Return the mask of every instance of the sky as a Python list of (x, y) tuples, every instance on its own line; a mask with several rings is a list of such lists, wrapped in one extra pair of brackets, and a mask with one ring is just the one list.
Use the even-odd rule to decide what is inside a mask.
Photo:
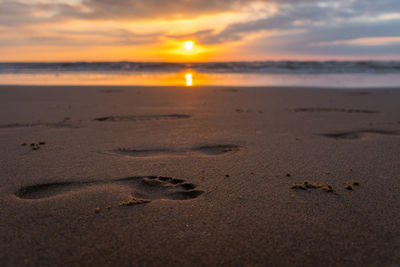
[[(113, 0), (0, 0), (0, 62), (39, 61), (157, 61), (180, 62), (223, 61), (300, 60), (400, 60), (400, 0), (260, 0)], [(194, 41), (194, 48), (190, 51), (185, 49), (186, 41)]]

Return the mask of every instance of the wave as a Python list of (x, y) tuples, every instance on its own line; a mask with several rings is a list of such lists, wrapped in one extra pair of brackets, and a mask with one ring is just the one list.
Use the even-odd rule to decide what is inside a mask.
[(83, 62), (27, 63), (0, 63), (0, 73), (30, 73), (53, 72), (59, 73), (66, 72), (171, 72), (191, 70), (204, 73), (253, 73), (288, 74), (292, 73), (299, 74), (366, 74), (386, 74), (400, 73), (400, 61), (273, 61), (251, 62), (216, 62), (194, 63), (177, 63), (155, 62), (127, 62)]

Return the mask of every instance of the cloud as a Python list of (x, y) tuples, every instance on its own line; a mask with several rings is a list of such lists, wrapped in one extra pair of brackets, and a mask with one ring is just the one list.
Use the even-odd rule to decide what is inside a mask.
[(23, 30), (17, 34), (10, 32), (10, 30), (0, 28), (0, 46), (24, 46), (28, 44), (31, 46), (108, 46), (126, 46), (139, 45), (152, 44), (160, 37), (160, 33), (144, 34), (140, 34), (123, 29), (104, 30), (86, 31), (44, 31), (46, 32), (35, 30)]
[(41, 2), (33, 1), (29, 2), (6, 0), (0, 0), (0, 26), (12, 26), (26, 24), (46, 22), (52, 22), (67, 18), (64, 14), (72, 14), (78, 10), (79, 5), (73, 2), (69, 3), (69, 2), (62, 3), (56, 2), (55, 3), (40, 1)]
[(185, 18), (191, 18), (200, 16), (206, 14), (211, 14), (230, 11), (237, 10), (246, 5), (260, 1), (254, 0), (229, 0), (207, 1), (207, 3), (203, 0), (173, 0), (169, 1), (161, 0), (120, 0), (116, 1), (110, 0), (63, 0), (55, 1), (45, 0), (41, 1), (5, 0), (0, 0), (0, 25), (13, 25), (31, 23), (51, 22), (55, 21), (71, 19), (96, 20), (129, 20)]
[(38, 22), (53, 21), (69, 19), (102, 20), (141, 20), (181, 18), (194, 18), (200, 16), (221, 13), (225, 12), (240, 11), (249, 7), (253, 4), (266, 5), (296, 6), (306, 3), (314, 4), (322, 1), (308, 0), (221, 0), (215, 1), (193, 0), (172, 0), (168, 1), (162, 0), (74, 0), (0, 0), (0, 23), (4, 25), (9, 25)]
[(116, 1), (112, 0), (40, 0), (0, 0), (0, 24), (7, 25), (48, 21), (54, 21), (66, 19), (84, 19), (89, 20), (94, 19), (99, 20), (129, 20), (183, 18), (191, 18), (207, 14), (212, 14), (231, 11), (240, 11), (256, 3), (260, 5), (269, 5), (274, 4), (278, 6), (280, 10), (278, 16), (291, 15), (293, 20), (301, 18), (308, 15), (311, 20), (320, 14), (327, 15), (326, 19), (337, 16), (340, 17), (353, 17), (360, 14), (369, 15), (375, 14), (378, 12), (392, 12), (395, 10), (400, 11), (398, 0), (329, 0), (222, 0), (214, 1), (194, 0), (120, 0)]
[[(277, 34), (273, 36), (267, 36), (254, 40), (243, 48), (251, 51), (255, 54), (261, 55), (267, 51), (271, 54), (285, 56), (295, 56), (296, 55), (318, 57), (322, 56), (345, 57), (362, 56), (370, 59), (375, 56), (384, 55), (395, 55), (400, 53), (400, 44), (395, 42), (383, 42), (384, 38), (395, 40), (400, 37), (398, 30), (400, 27), (400, 20), (395, 21), (386, 21), (379, 23), (367, 23), (356, 22), (337, 25), (322, 25), (310, 27), (303, 31), (295, 31), (283, 34)], [(374, 39), (382, 41), (374, 45), (365, 45), (365, 41)], [(347, 44), (348, 40), (359, 40), (351, 45)], [(325, 44), (323, 45), (315, 45), (317, 44)]]
[[(301, 3), (286, 5), (281, 6), (280, 10), (272, 16), (251, 21), (236, 23), (230, 25), (220, 32), (211, 32), (207, 35), (202, 34), (197, 37), (203, 42), (210, 44), (215, 44), (230, 41), (235, 41), (240, 40), (252, 33), (263, 31), (281, 30), (283, 33), (286, 30), (297, 30), (302, 29), (306, 31), (311, 31), (323, 29), (328, 31), (332, 29), (337, 33), (336, 29), (340, 29), (340, 34), (346, 36), (348, 33), (347, 27), (355, 25), (364, 25), (365, 29), (358, 27), (360, 33), (370, 32), (376, 34), (380, 33), (373, 30), (369, 31), (368, 27), (374, 27), (383, 23), (390, 17), (381, 16), (382, 21), (379, 21), (378, 15), (384, 15), (386, 11), (390, 10), (391, 12), (396, 11), (393, 0), (382, 0), (378, 3), (374, 1), (340, 1), (336, 1), (335, 5), (323, 4), (326, 2), (319, 2), (319, 4), (311, 3), (308, 1)], [(399, 17), (392, 14), (391, 18), (398, 19)], [(372, 5), (366, 5), (365, 2), (370, 2)], [(397, 11), (400, 13), (400, 6)], [(288, 3), (292, 1), (284, 1)]]
[[(0, 29), (2, 33), (0, 39), (0, 46), (22, 45), (26, 44), (33, 45), (73, 46), (78, 45), (130, 45), (151, 44), (166, 39), (193, 39), (204, 45), (215, 45), (235, 42), (239, 44), (246, 43), (248, 49), (254, 47), (254, 53), (261, 50), (279, 53), (325, 54), (376, 53), (387, 53), (400, 52), (398, 42), (393, 41), (400, 37), (400, 6), (397, 0), (247, 0), (220, 0), (216, 1), (194, 0), (60, 0), (0, 0)], [(218, 14), (228, 12), (246, 15), (227, 22), (227, 27), (218, 25), (214, 28), (203, 25), (195, 26), (192, 33), (178, 28), (170, 32), (152, 28), (152, 32), (140, 29), (140, 34), (119, 26), (121, 21), (135, 22), (135, 26), (140, 28), (143, 20), (149, 21), (162, 19), (163, 23), (168, 23), (168, 19), (194, 18), (206, 15), (213, 19), (209, 14)], [(68, 31), (54, 30), (60, 22), (78, 20), (94, 26)], [(254, 5), (265, 7), (274, 5), (274, 12), (264, 12), (263, 8), (258, 13), (253, 10)], [(97, 28), (101, 23), (109, 25), (103, 29)], [(184, 32), (184, 34), (171, 34), (171, 32)], [(45, 27), (52, 25), (51, 30)]]
[(400, 36), (391, 36), (389, 37), (375, 37), (359, 38), (347, 40), (334, 41), (328, 42), (321, 42), (313, 44), (313, 45), (318, 46), (323, 46), (340, 45), (371, 46), (383, 46), (396, 44), (400, 44)]
[(256, 1), (257, 0), (221, 0), (215, 1), (193, 0), (175, 0), (171, 1), (159, 0), (121, 0), (117, 1), (109, 0), (83, 0), (83, 4), (91, 11), (81, 15), (87, 18), (107, 18), (120, 20), (121, 19), (135, 19), (170, 18), (186, 18), (206, 14), (230, 11)]

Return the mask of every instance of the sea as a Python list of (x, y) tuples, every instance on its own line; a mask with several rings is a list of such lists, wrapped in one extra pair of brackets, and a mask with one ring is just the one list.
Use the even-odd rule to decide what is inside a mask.
[(123, 61), (119, 62), (14, 62), (0, 63), (0, 85), (121, 85), (144, 86), (181, 86), (194, 87), (207, 86), (250, 87), (287, 86), (333, 88), (400, 88), (400, 61), (270, 61), (248, 62), (213, 62), (191, 63), (143, 62), (134, 62)]

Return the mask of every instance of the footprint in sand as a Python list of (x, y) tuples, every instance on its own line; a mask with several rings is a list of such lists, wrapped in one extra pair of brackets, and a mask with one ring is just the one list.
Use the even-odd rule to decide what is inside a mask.
[(395, 131), (387, 130), (371, 129), (367, 129), (365, 130), (354, 131), (330, 133), (320, 134), (320, 135), (324, 137), (336, 139), (360, 139), (366, 136), (367, 135), (399, 135), (399, 133)]
[(362, 96), (371, 95), (371, 93), (370, 92), (360, 91), (356, 91), (352, 92), (348, 92), (344, 93), (347, 95), (354, 96)]
[(120, 203), (120, 205), (127, 206), (138, 204), (148, 203), (154, 200), (164, 199), (175, 200), (187, 200), (196, 198), (205, 192), (196, 189), (197, 186), (182, 179), (178, 179), (169, 177), (157, 176), (135, 176), (124, 178), (114, 179), (110, 181), (94, 181), (90, 182), (86, 181), (78, 182), (61, 182), (33, 185), (20, 188), (15, 194), (18, 198), (23, 199), (38, 200), (52, 198), (75, 191), (88, 187), (96, 185), (120, 185), (125, 186), (131, 189), (132, 193), (131, 199), (129, 199), (125, 202)]
[(205, 145), (186, 149), (176, 150), (159, 148), (153, 149), (139, 149), (119, 148), (111, 151), (111, 153), (121, 155), (135, 157), (144, 157), (162, 155), (183, 155), (189, 153), (200, 153), (206, 155), (219, 155), (236, 152), (240, 150), (240, 148), (238, 145), (226, 144), (219, 144), (215, 145)]
[(200, 152), (204, 154), (215, 155), (219, 155), (232, 152), (236, 152), (240, 150), (240, 147), (237, 145), (227, 144), (217, 145), (206, 145), (192, 148), (191, 150), (196, 152)]
[(100, 93), (110, 94), (117, 93), (121, 93), (125, 91), (121, 89), (102, 89), (104, 90), (99, 90)]
[(351, 113), (359, 113), (374, 114), (379, 113), (378, 111), (374, 110), (353, 109), (338, 108), (297, 108), (293, 110), (296, 112), (332, 112)]
[(77, 124), (72, 122), (70, 118), (64, 118), (64, 120), (57, 122), (43, 122), (39, 121), (27, 123), (18, 123), (2, 124), (0, 125), (0, 129), (17, 128), (39, 127), (60, 128), (77, 128), (80, 126)]
[(191, 117), (191, 115), (185, 114), (157, 114), (155, 115), (132, 115), (114, 116), (110, 116), (95, 118), (94, 120), (101, 122), (115, 122), (134, 121), (140, 121), (155, 120), (159, 120), (180, 119), (186, 119)]

